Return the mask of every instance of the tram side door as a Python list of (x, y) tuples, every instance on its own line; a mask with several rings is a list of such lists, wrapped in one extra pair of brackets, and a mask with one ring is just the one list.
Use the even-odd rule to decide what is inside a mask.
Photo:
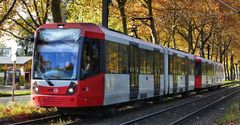
[(138, 98), (139, 88), (139, 57), (138, 46), (136, 45), (130, 44), (129, 49), (129, 60), (130, 66), (129, 64), (130, 68), (129, 66), (130, 72), (130, 100), (134, 100)]
[(158, 50), (154, 50), (154, 94), (155, 96), (159, 96), (160, 92), (160, 69), (161, 65), (160, 67), (161, 63), (160, 65), (161, 58), (160, 51)]
[(188, 89), (189, 83), (189, 73), (191, 69), (189, 69), (190, 67), (189, 68), (190, 63), (190, 59), (188, 59), (187, 55), (185, 58), (185, 69), (184, 67), (185, 71), (184, 70), (185, 74), (185, 91), (188, 91), (189, 87)]

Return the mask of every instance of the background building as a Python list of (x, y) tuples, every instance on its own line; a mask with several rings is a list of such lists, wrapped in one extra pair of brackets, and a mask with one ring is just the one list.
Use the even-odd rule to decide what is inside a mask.
[[(17, 72), (16, 77), (17, 75), (18, 79), (17, 81), (24, 83), (29, 83), (31, 78), (31, 71), (32, 61), (32, 57), (26, 56), (28, 57), (16, 57), (16, 68)], [(1, 56), (0, 59), (0, 85), (11, 85), (11, 80), (12, 82), (11, 76), (12, 78), (12, 73), (13, 61), (11, 60), (11, 56)]]

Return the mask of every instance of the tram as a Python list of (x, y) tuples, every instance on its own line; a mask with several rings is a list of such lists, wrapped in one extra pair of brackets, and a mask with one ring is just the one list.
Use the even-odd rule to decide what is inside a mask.
[(69, 108), (101, 107), (131, 102), (134, 101), (160, 97), (180, 93), (179, 94), (222, 85), (224, 78), (224, 70), (222, 64), (201, 58), (187, 53), (146, 42), (94, 24), (86, 23), (53, 23), (51, 24), (44, 24), (37, 29), (35, 35), (33, 62), (31, 88), (32, 93), (31, 98), (32, 104), (36, 106), (46, 107)]

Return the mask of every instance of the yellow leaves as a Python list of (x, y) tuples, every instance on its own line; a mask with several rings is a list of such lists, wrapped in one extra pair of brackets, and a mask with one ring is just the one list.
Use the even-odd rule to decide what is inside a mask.
[(30, 71), (32, 67), (32, 61), (31, 60), (27, 62), (24, 66), (24, 71), (27, 72), (25, 71)]
[(7, 71), (9, 67), (7, 64), (3, 64), (5, 65), (2, 65), (0, 70), (3, 71)]
[(73, 22), (88, 22), (92, 23), (101, 24), (101, 6), (101, 0), (88, 0), (84, 1), (80, 0), (76, 0), (76, 1), (67, 5), (67, 9), (69, 16), (68, 14), (68, 18), (67, 23), (68, 21)]
[(46, 109), (44, 108), (34, 107), (29, 103), (31, 102), (10, 102), (6, 105), (0, 104), (0, 119), (11, 119), (16, 120), (31, 119), (29, 118), (34, 117), (42, 115), (47, 115), (45, 114), (56, 112), (56, 109), (52, 109), (51, 112), (46, 111)]

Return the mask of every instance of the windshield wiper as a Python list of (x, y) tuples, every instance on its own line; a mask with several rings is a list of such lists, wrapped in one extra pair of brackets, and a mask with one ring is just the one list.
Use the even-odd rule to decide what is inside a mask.
[(41, 69), (37, 68), (36, 67), (37, 72), (41, 74), (41, 76), (40, 74), (41, 78), (45, 80), (49, 85), (50, 86), (54, 86), (54, 85), (44, 74)]

